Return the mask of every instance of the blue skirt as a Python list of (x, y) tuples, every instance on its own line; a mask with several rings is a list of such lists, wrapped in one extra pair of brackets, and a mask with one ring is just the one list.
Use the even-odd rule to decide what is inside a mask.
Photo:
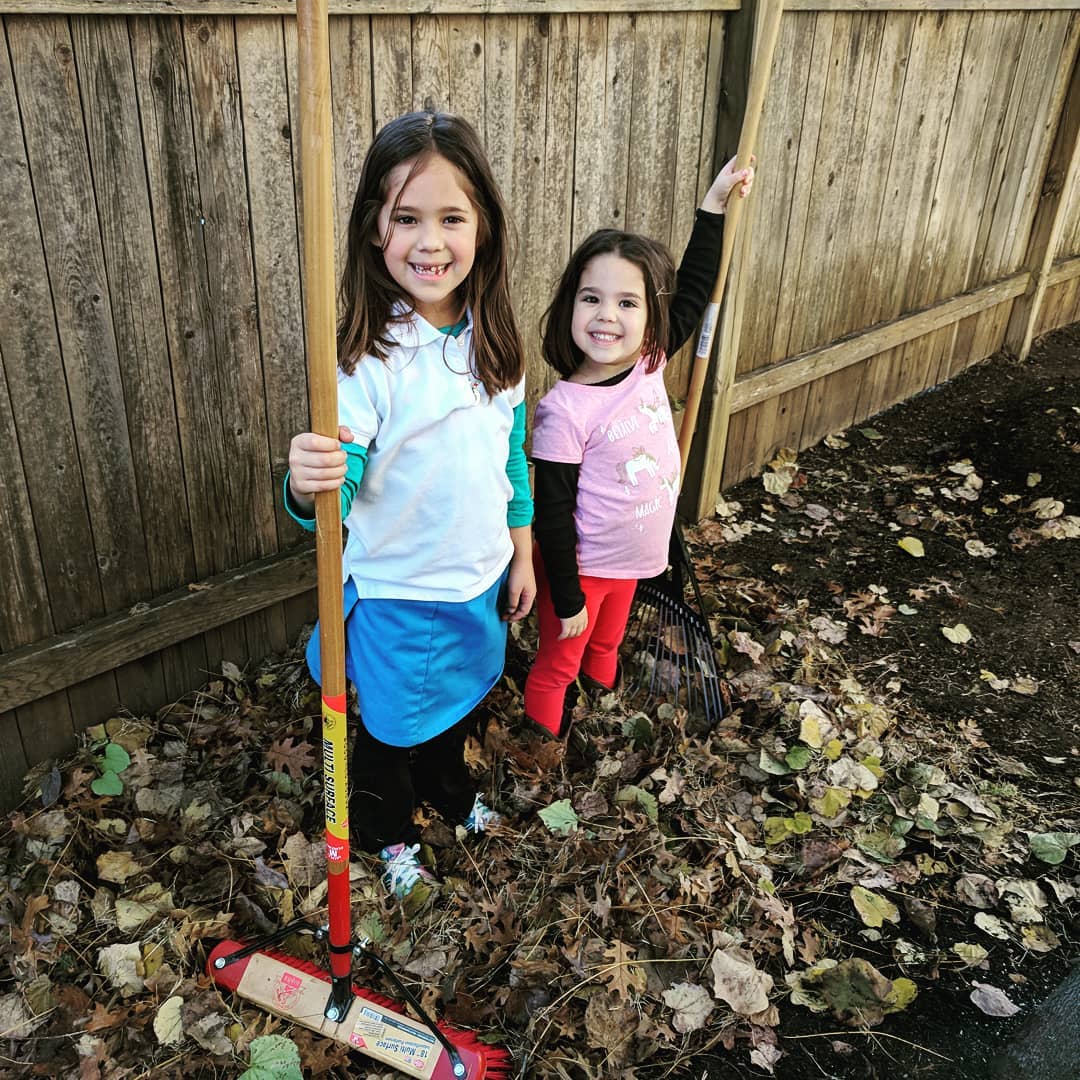
[[(380, 742), (399, 747), (417, 746), (446, 731), (479, 704), (503, 672), (508, 624), (501, 619), (501, 600), (508, 571), (476, 599), (462, 603), (392, 599), (359, 599), (351, 578), (344, 586), (346, 676), (356, 687), (362, 720), (369, 733)], [(317, 622), (305, 655), (314, 680), (321, 683), (319, 627)]]

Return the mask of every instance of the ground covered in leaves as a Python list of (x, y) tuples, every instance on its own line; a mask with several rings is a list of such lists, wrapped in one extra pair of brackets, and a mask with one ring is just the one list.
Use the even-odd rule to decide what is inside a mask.
[[(426, 850), (443, 882), (426, 904), (404, 913), (387, 902), (366, 859), (354, 862), (354, 922), (432, 1010), (511, 1049), (515, 1076), (549, 1078), (893, 1077), (976, 1078), (1077, 956), (1080, 853), (1080, 608), (1076, 554), (1080, 549), (1080, 343), (1072, 331), (1045, 341), (1024, 366), (999, 358), (800, 457), (782, 452), (763, 476), (738, 486), (690, 541), (737, 704), (713, 731), (669, 704), (644, 710), (615, 695), (580, 704), (569, 745), (541, 742), (520, 731), (520, 688), (532, 641), (528, 624), (513, 642), (507, 675), (479, 714), (468, 752), (478, 785), (507, 817), (497, 832), (465, 841), (437, 817), (424, 818)], [(383, 1076), (330, 1043), (219, 992), (202, 973), (208, 948), (222, 936), (254, 937), (299, 914), (325, 912), (317, 698), (298, 653), (243, 672), (229, 665), (199, 693), (151, 718), (121, 717), (92, 733), (76, 758), (40, 767), (0, 835), (0, 1027), (5, 1039), (0, 1075), (74, 1078), (288, 1076), (337, 1076)], [(318, 961), (312, 937), (298, 934), (283, 949)], [(392, 994), (375, 971), (359, 970), (358, 983)]]

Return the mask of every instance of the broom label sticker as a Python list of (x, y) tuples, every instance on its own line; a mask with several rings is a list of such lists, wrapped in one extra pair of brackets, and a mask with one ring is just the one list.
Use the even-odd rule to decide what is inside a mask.
[(331, 835), (342, 841), (346, 841), (348, 836), (348, 817), (346, 793), (337, 779), (346, 775), (346, 729), (344, 712), (324, 697), (322, 704), (323, 732), (323, 755), (326, 821), (328, 836), (328, 859), (332, 859), (329, 850), (329, 839)]
[(348, 1040), (350, 1044), (376, 1059), (408, 1070), (418, 1076), (431, 1077), (440, 1057), (435, 1037), (425, 1030), (418, 1029), (409, 1018), (390, 1014), (370, 1005), (363, 1005), (359, 1008)]

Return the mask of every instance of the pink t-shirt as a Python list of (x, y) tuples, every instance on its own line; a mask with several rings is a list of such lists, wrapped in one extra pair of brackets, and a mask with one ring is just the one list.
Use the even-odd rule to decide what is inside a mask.
[(561, 380), (542, 398), (536, 410), (532, 448), (533, 454), (542, 460), (580, 465), (575, 521), (578, 539), (578, 564), (581, 575), (619, 579), (636, 579), (654, 576), (665, 570), (679, 487), (680, 457), (662, 374), (666, 359), (649, 375), (641, 359), (627, 377), (614, 386), (587, 385)]

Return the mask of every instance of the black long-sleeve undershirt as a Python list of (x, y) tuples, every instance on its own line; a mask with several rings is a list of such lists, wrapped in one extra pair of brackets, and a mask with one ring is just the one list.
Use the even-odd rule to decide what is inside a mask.
[[(574, 517), (577, 500), (580, 465), (535, 459), (535, 532), (548, 580), (556, 614), (561, 618), (568, 618), (580, 612), (585, 602), (579, 579), (577, 560), (577, 538)], [(677, 272), (676, 291), (671, 301), (669, 338), (665, 355), (672, 356), (685, 343), (700, 321), (714, 282), (721, 249), (724, 219), (722, 215), (698, 209), (691, 235)], [(632, 368), (594, 385), (612, 387), (630, 375)]]

